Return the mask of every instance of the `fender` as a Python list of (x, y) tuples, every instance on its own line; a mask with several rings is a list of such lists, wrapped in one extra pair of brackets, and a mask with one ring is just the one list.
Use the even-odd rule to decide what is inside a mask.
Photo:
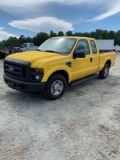
[[(108, 56), (106, 58), (104, 58), (105, 56), (104, 56), (104, 53), (103, 56), (102, 55), (100, 55), (100, 61), (101, 63), (99, 67), (99, 71), (101, 71), (106, 63), (109, 60), (109, 61), (112, 61), (110, 56)], [(103, 58), (102, 58), (103, 57)]]
[(67, 72), (69, 79), (68, 77), (69, 81), (67, 82), (70, 82), (71, 77), (70, 73), (70, 69), (66, 66), (61, 65), (54, 67), (54, 66), (47, 71), (44, 75), (41, 82), (47, 82), (47, 81), (52, 74), (57, 71), (63, 70)]

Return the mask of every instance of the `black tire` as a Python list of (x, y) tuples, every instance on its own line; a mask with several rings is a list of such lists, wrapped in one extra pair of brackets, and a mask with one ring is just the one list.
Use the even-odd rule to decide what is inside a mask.
[(104, 67), (99, 73), (99, 75), (100, 79), (104, 79), (107, 78), (107, 77), (109, 73), (109, 69), (110, 67), (108, 63), (106, 63)]
[(67, 84), (66, 80), (63, 76), (59, 74), (54, 74), (56, 75), (52, 75), (49, 79), (46, 85), (44, 92), (45, 97), (46, 97), (52, 100), (55, 100), (61, 97), (64, 93), (67, 86)]

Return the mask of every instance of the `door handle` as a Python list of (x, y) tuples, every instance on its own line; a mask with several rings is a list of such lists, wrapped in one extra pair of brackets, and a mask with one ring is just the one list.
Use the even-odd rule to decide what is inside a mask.
[(90, 62), (92, 62), (92, 56), (90, 59)]

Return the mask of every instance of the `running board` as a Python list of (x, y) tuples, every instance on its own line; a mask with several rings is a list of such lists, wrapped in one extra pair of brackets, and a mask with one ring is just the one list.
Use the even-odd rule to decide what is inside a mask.
[(98, 74), (95, 74), (88, 76), (84, 78), (82, 78), (78, 80), (76, 80), (74, 81), (69, 84), (70, 86), (74, 86), (84, 82), (90, 80), (94, 78), (97, 78), (98, 76)]

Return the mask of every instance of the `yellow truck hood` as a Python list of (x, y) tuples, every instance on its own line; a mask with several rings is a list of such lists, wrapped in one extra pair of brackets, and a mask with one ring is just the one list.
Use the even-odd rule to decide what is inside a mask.
[(34, 51), (26, 51), (28, 52), (17, 53), (9, 55), (8, 57), (14, 59), (26, 61), (30, 62), (32, 66), (38, 67), (36, 66), (40, 65), (40, 63), (48, 61), (52, 59), (52, 60), (57, 58), (59, 57), (63, 57), (63, 56), (57, 53), (46, 52)]

